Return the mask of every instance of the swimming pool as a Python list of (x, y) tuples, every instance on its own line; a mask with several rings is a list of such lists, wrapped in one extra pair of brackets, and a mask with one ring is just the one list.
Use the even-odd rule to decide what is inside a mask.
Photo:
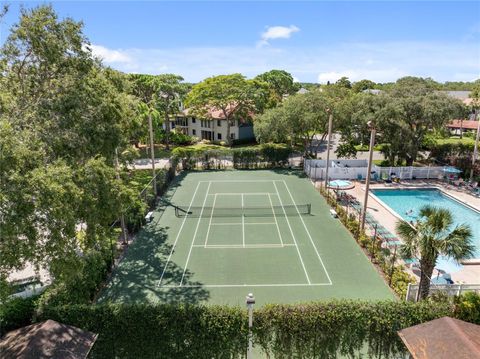
[[(377, 198), (394, 211), (402, 218), (407, 221), (415, 221), (419, 213), (420, 208), (426, 205), (432, 205), (438, 207), (449, 209), (452, 213), (455, 225), (465, 223), (469, 225), (472, 231), (473, 236), (472, 240), (476, 247), (475, 258), (480, 258), (480, 213), (466, 206), (452, 198), (446, 195), (441, 190), (433, 189), (375, 189), (371, 191)], [(462, 267), (445, 258), (441, 258), (437, 263), (438, 267), (447, 271), (451, 272), (459, 270)]]

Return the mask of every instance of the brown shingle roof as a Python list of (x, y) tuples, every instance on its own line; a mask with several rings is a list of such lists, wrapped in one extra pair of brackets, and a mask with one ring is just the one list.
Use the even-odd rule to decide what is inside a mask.
[(449, 317), (444, 317), (404, 329), (398, 332), (400, 337), (412, 355), (413, 359), (476, 359), (480, 358), (480, 326)]
[(478, 121), (464, 120), (463, 121), (459, 120), (453, 120), (446, 126), (449, 128), (460, 128), (467, 129), (476, 130), (478, 126)]
[(97, 334), (92, 333), (69, 325), (62, 324), (52, 320), (48, 320), (9, 332), (4, 337), (0, 339), (0, 357), (3, 359), (41, 359), (45, 358), (54, 359), (82, 359), (86, 358), (97, 338)]

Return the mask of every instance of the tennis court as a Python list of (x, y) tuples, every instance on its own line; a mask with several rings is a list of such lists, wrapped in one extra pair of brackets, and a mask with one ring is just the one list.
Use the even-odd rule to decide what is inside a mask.
[(383, 299), (393, 298), (392, 294), (340, 222), (330, 216), (325, 202), (308, 181), (299, 172), (263, 171), (234, 171), (191, 173), (179, 178), (177, 183), (170, 189), (168, 204), (160, 208), (152, 222), (145, 227), (120, 264), (110, 284), (102, 294), (101, 300), (128, 301), (199, 302), (242, 304), (247, 292), (253, 292), (260, 303), (305, 301), (326, 298), (350, 298)]

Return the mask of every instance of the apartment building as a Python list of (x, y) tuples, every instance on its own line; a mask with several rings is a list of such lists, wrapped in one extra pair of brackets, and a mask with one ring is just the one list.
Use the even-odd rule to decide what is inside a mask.
[[(204, 139), (212, 141), (227, 141), (227, 121), (221, 111), (210, 111), (208, 115), (208, 119), (201, 119), (189, 113), (188, 108), (171, 119), (171, 128), (188, 135), (197, 137), (202, 140)], [(254, 137), (252, 121), (236, 120), (232, 120), (230, 124), (230, 140), (236, 140), (253, 139)]]

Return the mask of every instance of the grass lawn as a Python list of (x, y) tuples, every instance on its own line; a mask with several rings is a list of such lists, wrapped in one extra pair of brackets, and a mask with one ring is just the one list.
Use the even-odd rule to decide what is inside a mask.
[[(169, 158), (171, 154), (171, 150), (166, 150), (163, 146), (161, 147), (157, 147), (159, 146), (155, 145), (155, 158)], [(139, 158), (150, 158), (150, 152), (149, 147), (143, 147), (139, 149)]]
[(283, 170), (231, 171), (187, 172), (179, 176), (170, 187), (163, 205), (154, 212), (154, 219), (141, 230), (116, 269), (111, 281), (101, 295), (100, 301), (125, 302), (181, 303), (179, 302), (243, 305), (246, 293), (253, 292), (259, 305), (270, 303), (291, 303), (325, 299), (342, 298), (375, 300), (396, 298), (341, 222), (330, 215), (328, 205), (301, 172)]
[(447, 144), (463, 144), (467, 145), (469, 144), (474, 145), (475, 140), (473, 138), (465, 137), (461, 138), (457, 136), (453, 136), (449, 138), (443, 138), (435, 139), (435, 140), (438, 145)]

